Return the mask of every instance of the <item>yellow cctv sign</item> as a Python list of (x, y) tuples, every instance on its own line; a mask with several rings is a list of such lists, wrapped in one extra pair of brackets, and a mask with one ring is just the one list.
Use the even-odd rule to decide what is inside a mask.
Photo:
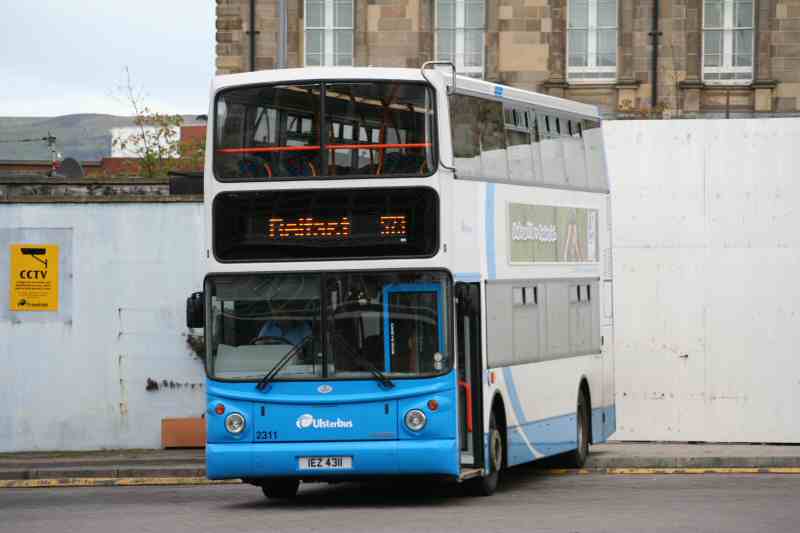
[(59, 303), (58, 294), (59, 246), (50, 244), (12, 244), (10, 248), (11, 265), (10, 274), (10, 310), (15, 311), (57, 311)]

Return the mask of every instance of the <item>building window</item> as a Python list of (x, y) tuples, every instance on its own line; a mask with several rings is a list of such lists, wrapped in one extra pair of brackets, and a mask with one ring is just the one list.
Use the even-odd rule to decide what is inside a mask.
[(485, 0), (436, 0), (436, 58), (440, 61), (449, 61), (454, 63), (457, 73), (479, 78), (483, 77), (484, 71), (485, 6)]
[(605, 82), (614, 81), (616, 77), (617, 55), (617, 0), (568, 0), (568, 35), (567, 52), (568, 62), (567, 75), (569, 81), (592, 82)]
[(353, 0), (305, 0), (304, 62), (305, 66), (353, 66)]
[(753, 40), (754, 2), (750, 0), (705, 0), (703, 14), (703, 81), (711, 83), (750, 83), (753, 75)]

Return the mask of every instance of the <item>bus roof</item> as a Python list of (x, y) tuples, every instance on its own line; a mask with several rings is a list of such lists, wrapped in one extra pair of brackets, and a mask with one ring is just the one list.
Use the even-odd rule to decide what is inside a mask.
[(230, 87), (251, 84), (343, 79), (348, 80), (376, 80), (383, 79), (403, 81), (426, 81), (419, 69), (401, 68), (354, 67), (309, 67), (305, 68), (297, 68), (266, 70), (218, 76), (214, 79), (214, 89), (218, 90)]
[[(564, 112), (598, 120), (602, 118), (596, 106), (540, 93), (508, 86), (470, 77), (457, 75), (456, 80), (456, 92), (486, 97), (493, 97), (503, 101), (510, 100), (528, 104), (536, 108), (557, 112)], [(450, 86), (452, 77), (444, 75), (445, 82)]]
[[(366, 80), (427, 81), (420, 69), (406, 68), (362, 67), (308, 67), (298, 68), (265, 70), (217, 76), (213, 80), (212, 93), (228, 88), (245, 85), (296, 82), (320, 80)], [(511, 100), (549, 111), (567, 113), (598, 120), (601, 118), (596, 106), (464, 76), (455, 76), (456, 92), (506, 101)], [(443, 86), (452, 84), (453, 77), (447, 72), (442, 70), (427, 70), (426, 76), (437, 81)]]

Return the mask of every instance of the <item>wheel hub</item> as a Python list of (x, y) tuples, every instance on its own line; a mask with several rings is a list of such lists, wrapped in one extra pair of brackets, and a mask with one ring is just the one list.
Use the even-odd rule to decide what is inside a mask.
[(491, 451), (492, 465), (495, 470), (499, 470), (502, 465), (502, 443), (500, 434), (498, 430), (494, 429), (491, 435)]

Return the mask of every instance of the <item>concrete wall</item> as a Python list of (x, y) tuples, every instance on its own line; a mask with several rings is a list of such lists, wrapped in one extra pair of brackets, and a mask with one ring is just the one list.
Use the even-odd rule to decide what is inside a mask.
[(617, 439), (638, 440), (800, 442), (800, 273), (800, 179), (800, 119), (788, 119), (605, 122), (609, 168), (614, 193), (613, 208), (615, 300)]
[[(0, 451), (115, 448), (160, 448), (160, 422), (163, 417), (200, 416), (204, 409), (204, 376), (202, 362), (186, 347), (185, 300), (189, 293), (200, 288), (203, 275), (202, 203), (128, 203), (120, 204), (0, 204), (0, 369)], [(61, 307), (57, 313), (10, 313), (8, 301), (9, 242), (54, 243), (61, 245)], [(158, 390), (146, 390), (148, 377), (159, 384)]]

